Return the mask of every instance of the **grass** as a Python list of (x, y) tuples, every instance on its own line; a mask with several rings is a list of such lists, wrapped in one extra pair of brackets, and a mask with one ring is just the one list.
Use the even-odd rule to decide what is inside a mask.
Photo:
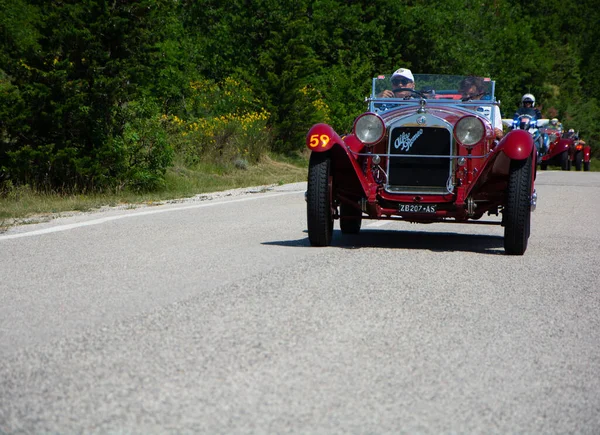
[(93, 211), (108, 206), (126, 205), (133, 208), (140, 205), (149, 205), (162, 201), (192, 197), (198, 194), (222, 191), (237, 188), (268, 185), (279, 185), (307, 180), (307, 161), (300, 157), (294, 159), (277, 156), (269, 156), (257, 165), (248, 166), (240, 164), (234, 166), (200, 165), (191, 169), (177, 163), (167, 172), (165, 187), (161, 190), (149, 193), (139, 193), (127, 191), (89, 195), (77, 194), (37, 193), (26, 186), (14, 188), (4, 197), (0, 198), (0, 232), (13, 225), (42, 222), (77, 212)]
[[(308, 164), (306, 157), (286, 158), (279, 156), (269, 156), (257, 165), (250, 166), (242, 165), (221, 166), (204, 164), (193, 168), (189, 168), (177, 163), (167, 172), (165, 189), (150, 193), (139, 193), (127, 191), (91, 195), (76, 194), (36, 193), (26, 186), (12, 189), (5, 197), (0, 198), (0, 232), (13, 225), (41, 222), (76, 212), (92, 211), (107, 206), (127, 205), (132, 208), (141, 205), (149, 205), (163, 201), (192, 197), (198, 194), (214, 192), (245, 187), (292, 183), (306, 181)], [(600, 160), (592, 157), (590, 171), (600, 171)]]

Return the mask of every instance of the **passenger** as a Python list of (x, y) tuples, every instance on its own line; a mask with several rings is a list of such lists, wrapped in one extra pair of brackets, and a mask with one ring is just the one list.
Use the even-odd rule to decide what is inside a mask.
[[(483, 79), (481, 77), (469, 76), (462, 80), (459, 86), (459, 91), (461, 94), (463, 101), (480, 100), (485, 94), (485, 87)], [(485, 109), (489, 109), (491, 115), (489, 119), (493, 124), (495, 135), (497, 140), (501, 140), (504, 135), (502, 127), (502, 121), (499, 107), (495, 105), (485, 106)]]

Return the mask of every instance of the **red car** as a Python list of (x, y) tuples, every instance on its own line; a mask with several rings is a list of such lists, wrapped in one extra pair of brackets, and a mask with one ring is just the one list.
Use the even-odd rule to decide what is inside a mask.
[[(530, 233), (530, 219), (537, 197), (534, 187), (537, 152), (530, 134), (522, 130), (510, 131), (498, 143), (495, 138), (492, 112), (498, 109), (494, 94), (495, 82), (481, 77), (486, 89), (471, 101), (459, 92), (465, 76), (414, 75), (415, 89), (401, 88), (408, 96), (403, 98), (380, 98), (382, 91), (392, 89), (390, 76), (381, 75), (374, 78), (366, 112), (356, 118), (350, 135), (338, 134), (331, 126), (322, 123), (314, 125), (307, 134), (307, 147), (311, 151), (308, 174), (307, 203), (307, 221), (309, 240), (312, 246), (329, 246), (332, 242), (334, 220), (339, 219), (341, 234), (359, 234), (363, 219), (395, 219), (418, 223), (452, 222), (461, 223), (481, 223), (504, 226), (504, 249), (507, 254), (522, 255), (526, 250)], [(486, 215), (503, 215), (501, 220), (480, 221)]]
[(563, 170), (570, 170), (570, 150), (574, 142), (574, 139), (563, 136), (560, 131), (551, 129), (545, 129), (545, 133), (549, 139), (549, 143), (548, 152), (540, 158), (540, 169), (546, 170), (548, 166), (558, 166)]
[(585, 141), (581, 140), (576, 137), (571, 144), (569, 148), (569, 154), (571, 166), (575, 167), (576, 171), (581, 171), (582, 167), (584, 171), (590, 171), (591, 147), (586, 144)]

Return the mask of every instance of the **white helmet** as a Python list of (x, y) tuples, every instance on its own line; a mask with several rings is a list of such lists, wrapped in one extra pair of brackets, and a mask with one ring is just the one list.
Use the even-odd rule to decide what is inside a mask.
[(532, 107), (535, 107), (535, 98), (533, 94), (527, 93), (522, 96), (521, 103), (523, 104), (526, 102), (530, 102), (532, 103)]

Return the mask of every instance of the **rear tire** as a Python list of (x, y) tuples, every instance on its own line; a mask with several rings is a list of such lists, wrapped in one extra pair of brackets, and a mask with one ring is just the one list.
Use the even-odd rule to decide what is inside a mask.
[[(345, 203), (341, 203), (340, 208), (340, 218), (339, 222), (341, 231), (344, 234), (358, 234), (361, 228), (362, 218), (362, 211), (349, 205)], [(346, 216), (349, 219), (345, 219)]]
[(530, 231), (531, 209), (531, 185), (532, 181), (531, 176), (531, 156), (528, 159), (519, 161), (511, 161), (509, 175), (507, 194), (507, 202), (503, 212), (503, 219), (505, 228), (504, 237), (504, 246), (506, 254), (511, 255), (523, 255), (527, 248)]
[(309, 165), (307, 189), (307, 222), (309, 239), (311, 246), (330, 246), (333, 232), (332, 193), (331, 160), (328, 153), (317, 153), (313, 152), (310, 157)]
[(548, 165), (546, 162), (542, 161), (540, 164), (540, 169), (542, 170), (546, 170)]
[(583, 170), (586, 171), (590, 171), (590, 163), (589, 161), (587, 162), (583, 162)]

